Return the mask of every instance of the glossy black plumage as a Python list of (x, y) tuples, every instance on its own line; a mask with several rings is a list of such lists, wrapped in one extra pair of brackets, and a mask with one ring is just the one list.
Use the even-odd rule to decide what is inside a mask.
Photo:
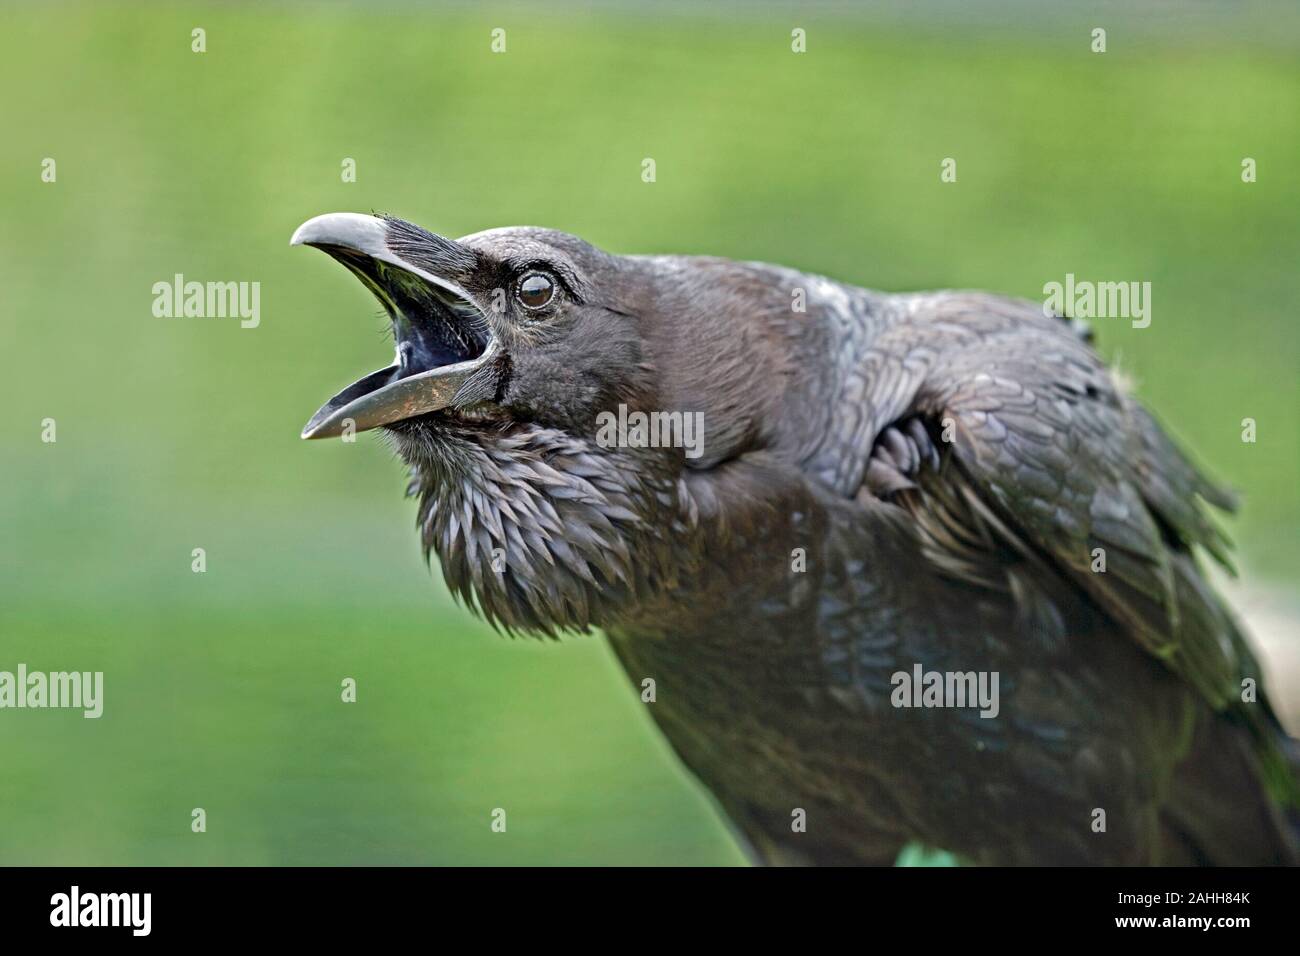
[[(1227, 546), (1205, 506), (1231, 507), (1230, 496), (1205, 480), (1099, 361), (1083, 329), (1027, 303), (981, 293), (881, 294), (778, 267), (700, 258), (610, 256), (569, 235), (510, 228), (464, 238), (456, 282), (482, 311), (503, 351), (461, 405), (389, 424), (389, 434), (412, 467), (423, 539), (453, 591), (499, 627), (524, 633), (604, 630), (634, 684), (655, 680), (650, 715), (760, 858), (771, 862), (888, 863), (912, 840), (982, 863), (1281, 863), (1295, 860), (1293, 757), (1261, 688), (1252, 699), (1242, 681), (1263, 684), (1258, 666), (1230, 613), (1204, 581), (1197, 552), (1224, 558)], [(693, 460), (677, 449), (600, 446), (595, 417), (618, 406), (703, 414), (704, 452)], [(970, 708), (902, 708), (892, 705), (893, 676), (921, 669), (999, 674), (1000, 708), (991, 720)], [(489, 296), (536, 268), (549, 269), (566, 294), (543, 315), (484, 307)], [(419, 232), (399, 224), (404, 256), (419, 256)]]

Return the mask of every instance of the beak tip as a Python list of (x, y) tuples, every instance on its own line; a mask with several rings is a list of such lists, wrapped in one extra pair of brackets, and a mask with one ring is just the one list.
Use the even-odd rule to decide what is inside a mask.
[(326, 416), (324, 407), (311, 417), (304, 425), (300, 434), (301, 440), (310, 440), (326, 437), (331, 433), (327, 427), (332, 416)]
[(383, 220), (373, 216), (353, 213), (330, 213), (314, 217), (301, 224), (294, 232), (289, 241), (290, 246), (318, 243), (342, 245), (372, 255), (377, 255), (385, 252), (386, 227)]
[(313, 440), (327, 437), (331, 437), (338, 432), (327, 427), (325, 422), (316, 422), (314, 418), (304, 426), (300, 435), (300, 439), (305, 440)]

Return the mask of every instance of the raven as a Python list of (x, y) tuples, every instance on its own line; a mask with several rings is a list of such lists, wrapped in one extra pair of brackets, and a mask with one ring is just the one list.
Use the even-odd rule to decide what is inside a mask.
[[(356, 274), (392, 317), (396, 360), (332, 397), (306, 424), (305, 439), (381, 427), (410, 467), (424, 552), (437, 554), (449, 590), (502, 631), (549, 636), (601, 628), (633, 683), (656, 688), (650, 713), (683, 762), (708, 788), (756, 859), (767, 863), (890, 864), (909, 841), (947, 850), (970, 864), (1239, 864), (1295, 862), (1296, 750), (1272, 712), (1249, 644), (1200, 571), (1198, 551), (1226, 563), (1227, 541), (1205, 512), (1233, 507), (1232, 496), (1203, 477), (1095, 355), (1087, 328), (1028, 302), (979, 292), (885, 294), (776, 266), (702, 257), (610, 255), (566, 233), (527, 226), (495, 229), (453, 241), (396, 218), (334, 213), (304, 222), (290, 242), (319, 247)], [(667, 427), (646, 438), (652, 416), (699, 416), (703, 438), (690, 454)]]

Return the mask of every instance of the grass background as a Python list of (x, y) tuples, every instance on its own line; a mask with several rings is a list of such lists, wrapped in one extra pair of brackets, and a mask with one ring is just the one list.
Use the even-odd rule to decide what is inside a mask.
[[(1043, 283), (1065, 277), (1153, 282), (1151, 328), (1099, 320), (1099, 339), (1186, 447), (1246, 495), (1243, 514), (1232, 522), (1246, 576), (1295, 597), (1298, 436), (1296, 266), (1300, 259), (1300, 31), (1294, 6), (1154, 5), (1142, 21), (1121, 7), (993, 5), (978, 19), (961, 6), (713, 8), (366, 5), (69, 5), (7, 6), (0, 43), (0, 219), (3, 492), (0, 507), (0, 668), (104, 670), (107, 710), (97, 722), (66, 711), (0, 711), (0, 862), (122, 864), (530, 863), (741, 863), (707, 798), (678, 768), (600, 639), (506, 642), (456, 607), (422, 563), (400, 469), (377, 440), (302, 444), (298, 428), (334, 389), (387, 360), (386, 327), (365, 289), (322, 255), (286, 247), (294, 226), (319, 212), (388, 210), (450, 236), (520, 222), (564, 228), (612, 251), (701, 253), (775, 261), (877, 288), (980, 287), (1040, 298)], [(190, 279), (261, 282), (261, 322), (153, 318), (151, 286), (180, 272)], [(958, 183), (939, 183), (941, 158), (958, 159)], [(358, 704), (339, 703), (341, 679), (358, 680)], [(791, 27), (807, 29), (808, 53), (790, 53)], [(1091, 54), (1089, 31), (1107, 27), (1108, 52)], [(508, 53), (489, 52), (491, 28), (506, 28)], [(191, 808), (206, 808), (208, 832), (190, 833)], [(1244, 156), (1258, 160), (1259, 182), (1240, 182)], [(508, 810), (507, 834), (488, 829), (494, 807)], [(207, 30), (207, 53), (190, 52), (191, 28)], [(1242, 418), (1258, 420), (1258, 442), (1241, 443)], [(206, 548), (208, 572), (190, 572), (192, 548)], [(340, 182), (342, 158), (357, 160), (358, 182)], [(42, 158), (57, 160), (57, 183), (40, 182)], [(642, 158), (656, 159), (658, 182), (640, 181)], [(57, 444), (40, 442), (45, 417), (57, 419)]]

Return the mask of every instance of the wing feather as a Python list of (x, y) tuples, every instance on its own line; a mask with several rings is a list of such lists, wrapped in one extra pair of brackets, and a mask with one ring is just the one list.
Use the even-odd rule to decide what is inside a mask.
[[(1039, 602), (1044, 594), (1061, 603), (1085, 594), (1139, 643), (1188, 681), (1216, 708), (1224, 708), (1239, 692), (1242, 669), (1254, 665), (1230, 615), (1201, 577), (1193, 552), (1198, 545), (1226, 564), (1228, 541), (1207, 514), (1207, 505), (1230, 510), (1234, 497), (1201, 475), (1137, 401), (1125, 394), (1076, 327), (1045, 317), (1035, 305), (984, 296), (956, 295), (932, 301), (927, 314), (917, 316), (912, 334), (923, 344), (925, 326), (963, 329), (961, 349), (923, 349), (928, 360), (905, 414), (879, 438), (865, 479), (869, 492), (901, 504), (913, 514), (931, 557), (941, 569), (982, 586), (1004, 588), (1021, 605)], [(1027, 607), (1028, 617), (1050, 626), (1061, 614)], [(901, 436), (918, 446), (913, 454), (898, 447)], [(935, 447), (919, 448), (926, 436)]]

